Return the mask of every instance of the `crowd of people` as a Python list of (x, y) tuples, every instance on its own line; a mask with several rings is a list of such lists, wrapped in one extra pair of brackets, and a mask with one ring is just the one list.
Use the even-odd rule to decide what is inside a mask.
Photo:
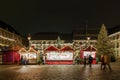
[(84, 56), (83, 60), (79, 58), (81, 57), (77, 56), (75, 60), (75, 64), (84, 64), (84, 66), (85, 68), (87, 64), (88, 65), (91, 67), (93, 62), (93, 59), (91, 55), (87, 56)]
[(85, 66), (89, 64), (90, 69), (91, 68), (93, 60), (93, 58), (91, 56), (90, 54), (88, 58), (85, 56), (84, 57), (84, 62), (83, 60), (84, 66), (85, 67), (87, 67)]
[[(101, 60), (101, 65), (100, 66), (101, 70), (104, 70), (109, 69), (111, 71), (112, 70), (110, 64), (110, 56), (107, 54), (103, 54), (105, 55), (101, 55), (100, 62)], [(84, 56), (83, 60), (79, 59), (81, 58), (77, 56), (75, 60), (75, 64), (84, 64), (84, 67), (86, 67), (86, 65), (89, 65), (90, 69), (92, 67), (93, 59), (91, 55), (87, 56)], [(96, 58), (96, 63), (98, 63), (98, 58)], [(108, 67), (108, 68), (107, 69), (107, 67)]]
[(20, 63), (20, 64), (24, 65), (28, 64), (28, 58), (27, 60), (26, 56), (21, 56)]
[[(86, 55), (88, 56), (83, 56), (85, 57), (81, 60), (79, 56), (78, 55), (75, 59), (75, 64), (84, 64), (84, 67), (86, 67), (86, 65), (89, 65), (90, 69), (92, 67), (93, 59), (94, 58), (90, 55)], [(101, 65), (100, 66), (101, 70), (104, 70), (109, 69), (111, 71), (112, 70), (110, 64), (110, 56), (107, 54), (103, 54), (102, 56), (101, 54), (100, 62), (101, 60)], [(26, 63), (27, 65), (28, 61), (26, 57), (27, 56), (21, 56), (21, 58), (20, 63), (25, 65)], [(39, 64), (44, 64), (44, 62), (43, 55), (40, 55), (40, 60)], [(98, 60), (96, 57), (96, 62), (97, 64), (97, 60)], [(108, 67), (108, 68), (107, 69), (107, 67)]]

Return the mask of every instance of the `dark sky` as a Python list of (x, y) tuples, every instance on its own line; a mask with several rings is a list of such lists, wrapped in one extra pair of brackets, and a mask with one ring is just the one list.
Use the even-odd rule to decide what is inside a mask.
[(3, 0), (1, 1), (0, 2), (0, 20), (1, 20), (9, 24), (14, 28), (20, 33), (24, 35), (27, 35), (27, 33), (31, 33), (32, 34), (38, 32), (60, 32), (71, 32), (74, 27), (78, 27), (82, 28), (85, 27), (87, 21), (88, 28), (93, 28), (102, 27), (100, 26), (104, 23), (105, 24), (107, 28), (116, 26), (120, 24), (120, 5), (120, 1), (118, 0), (53, 0), (55, 1), (51, 0)]

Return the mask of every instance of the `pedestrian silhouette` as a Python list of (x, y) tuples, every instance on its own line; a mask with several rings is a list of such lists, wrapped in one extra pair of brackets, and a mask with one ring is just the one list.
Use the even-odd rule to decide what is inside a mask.
[(88, 61), (90, 69), (92, 66), (93, 59), (91, 55), (89, 55)]
[(110, 64), (110, 55), (109, 54), (105, 54), (104, 57), (104, 62), (105, 64), (103, 70), (107, 69), (107, 65), (110, 71), (112, 70)]
[[(101, 70), (105, 69), (105, 65), (106, 65), (104, 61), (104, 55), (101, 55)], [(104, 68), (103, 69), (103, 67), (104, 67)]]
[(86, 56), (84, 56), (84, 60), (83, 61), (84, 67), (86, 67), (86, 60), (87, 60)]

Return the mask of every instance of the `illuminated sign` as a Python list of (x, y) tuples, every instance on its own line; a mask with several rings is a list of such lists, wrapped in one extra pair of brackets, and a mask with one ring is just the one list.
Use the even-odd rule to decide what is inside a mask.
[(68, 52), (60, 52), (62, 53), (56, 52), (52, 52), (46, 53), (46, 60), (73, 60), (73, 53), (71, 52), (66, 51)]
[(30, 59), (36, 59), (36, 53), (30, 53), (28, 57)]

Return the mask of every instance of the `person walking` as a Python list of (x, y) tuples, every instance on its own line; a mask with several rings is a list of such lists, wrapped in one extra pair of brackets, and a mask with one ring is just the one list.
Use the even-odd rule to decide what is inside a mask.
[[(104, 55), (101, 55), (101, 70), (105, 69), (106, 63), (105, 65), (104, 59)], [(103, 69), (103, 67), (104, 67), (104, 68)]]
[(84, 56), (84, 60), (83, 61), (84, 67), (86, 67), (86, 60), (87, 60), (86, 56)]
[(21, 64), (23, 65), (24, 63), (23, 56), (21, 56), (20, 63)]
[(91, 55), (89, 55), (88, 61), (90, 69), (92, 66), (93, 59)]
[(109, 54), (105, 54), (104, 57), (104, 62), (105, 64), (103, 70), (107, 69), (106, 64), (111, 72), (111, 69), (112, 71), (110, 64), (110, 55)]
[(77, 63), (79, 66), (80, 62), (80, 58), (81, 57), (77, 56)]
[(40, 64), (44, 64), (43, 55), (41, 52), (40, 57)]

